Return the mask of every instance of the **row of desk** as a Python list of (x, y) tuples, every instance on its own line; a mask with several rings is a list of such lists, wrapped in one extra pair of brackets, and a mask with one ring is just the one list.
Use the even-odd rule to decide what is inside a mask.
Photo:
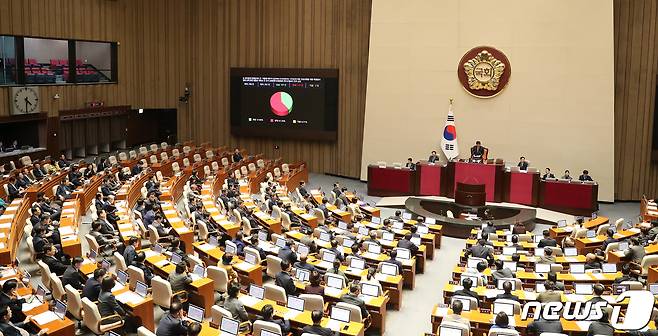
[(486, 202), (508, 202), (538, 207), (578, 215), (588, 215), (598, 210), (598, 185), (594, 183), (585, 183), (574, 180), (569, 182), (553, 180), (541, 180), (539, 172), (506, 171), (504, 165), (466, 162), (451, 162), (443, 165), (421, 162), (416, 165), (416, 171), (405, 168), (383, 167), (372, 165), (368, 166), (368, 194), (375, 196), (409, 196), (413, 195), (428, 196), (442, 196), (454, 198), (457, 183), (476, 184), (485, 184), (486, 196)]

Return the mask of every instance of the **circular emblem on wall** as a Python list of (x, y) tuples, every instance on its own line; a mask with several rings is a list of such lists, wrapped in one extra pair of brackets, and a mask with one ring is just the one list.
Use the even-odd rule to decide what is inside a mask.
[(481, 98), (490, 98), (496, 96), (504, 89), (508, 82), (511, 74), (511, 67), (508, 59), (502, 52), (495, 48), (486, 46), (479, 46), (468, 51), (460, 60), (457, 71), (459, 80), (466, 91), (475, 96)]

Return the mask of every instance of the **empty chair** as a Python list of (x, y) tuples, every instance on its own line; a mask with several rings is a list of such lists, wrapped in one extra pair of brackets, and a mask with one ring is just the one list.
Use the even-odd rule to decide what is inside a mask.
[(77, 321), (82, 321), (83, 317), (82, 308), (82, 303), (80, 293), (74, 288), (70, 285), (66, 285), (64, 288), (66, 293), (67, 305), (67, 310)]
[(190, 162), (188, 158), (184, 158), (183, 161), (183, 165), (184, 167), (188, 167), (190, 166)]
[(162, 149), (166, 149), (168, 147), (168, 143), (166, 142), (161, 142), (160, 146)]
[(172, 149), (172, 156), (174, 156), (176, 158), (180, 157), (180, 153), (178, 149), (177, 148), (173, 148), (175, 149)]
[(25, 167), (26, 166), (30, 166), (32, 165), (32, 161), (30, 157), (31, 156), (24, 156), (20, 158), (20, 160), (21, 164)]
[(133, 289), (135, 288), (138, 281), (143, 282), (141, 283), (146, 283), (144, 274), (143, 270), (131, 265), (127, 268), (127, 272), (129, 276), (129, 286), (132, 290)]
[(623, 281), (619, 284), (624, 285), (628, 285), (630, 289), (631, 290), (642, 290), (644, 287), (642, 283), (638, 281)]
[(207, 274), (208, 278), (212, 279), (214, 283), (214, 288), (216, 292), (225, 293), (227, 290), (227, 286), (229, 281), (227, 272), (224, 268), (216, 266), (207, 266)]
[(441, 323), (439, 327), (439, 335), (440, 335), (442, 331), (440, 330), (443, 328), (455, 330), (460, 330), (461, 332), (460, 336), (469, 336), (470, 334), (470, 330), (466, 324), (449, 321), (446, 320)]
[(289, 171), (289, 165), (287, 163), (283, 163), (285, 164), (282, 164), (281, 169), (284, 174), (285, 174), (289, 173), (290, 169)]
[(279, 178), (281, 175), (281, 170), (277, 167), (275, 167), (273, 171), (273, 174), (275, 178)]
[(214, 160), (211, 164), (211, 167), (214, 172), (217, 172), (219, 169), (219, 164), (215, 161)]
[(148, 149), (146, 147), (142, 146), (143, 147), (139, 147), (139, 154), (143, 156), (146, 156), (148, 153)]
[(165, 180), (164, 179), (163, 175), (161, 171), (156, 171), (156, 176), (157, 180), (161, 182)]
[(323, 296), (314, 294), (300, 294), (299, 297), (304, 300), (304, 310), (311, 311), (315, 310), (324, 311), (324, 301)]
[(158, 161), (156, 156), (155, 155), (151, 155), (149, 159), (150, 163), (152, 164), (156, 164)]
[(246, 166), (242, 166), (241, 168), (240, 166), (240, 171), (243, 176), (247, 177), (249, 174), (248, 170)]
[(242, 173), (241, 175), (240, 170), (235, 170), (234, 173), (234, 175), (236, 179), (241, 179), (242, 177)]
[(110, 156), (109, 155), (108, 160), (111, 165), (113, 165), (117, 164), (117, 161), (115, 156)]
[(610, 224), (604, 224), (599, 226), (596, 232), (597, 235), (606, 235), (606, 233), (608, 229), (610, 226)]
[(53, 298), (59, 300), (63, 300), (64, 297), (66, 293), (60, 278), (54, 273), (49, 274), (50, 280), (50, 286), (52, 293)]
[(205, 152), (206, 158), (211, 160), (214, 156), (214, 154), (212, 150), (208, 150)]
[(225, 167), (227, 167), (229, 165), (229, 161), (227, 157), (223, 157), (221, 160), (222, 165)]
[(261, 168), (265, 167), (265, 161), (262, 159), (258, 159), (256, 163), (259, 168)]
[(162, 161), (166, 161), (168, 160), (168, 156), (167, 152), (164, 152), (160, 153), (161, 162)]
[(500, 328), (502, 329), (491, 329), (488, 334), (488, 336), (515, 336), (519, 335), (519, 332), (513, 329), (504, 329)]
[(608, 244), (605, 251), (606, 259), (607, 261), (608, 252), (618, 251), (619, 249), (619, 242), (613, 242)]
[(250, 163), (249, 162), (248, 167), (249, 172), (256, 172), (256, 165), (254, 163)]
[(129, 158), (131, 159), (135, 159), (137, 158), (137, 154), (136, 151), (132, 150), (130, 150), (129, 153)]
[(212, 174), (210, 167), (207, 165), (205, 165), (203, 169), (204, 169), (204, 174), (206, 178), (211, 176)]
[(624, 222), (624, 218), (620, 218), (616, 220), (615, 223), (616, 232), (619, 232), (623, 230), (623, 226), (625, 221)]
[(186, 155), (191, 152), (191, 147), (189, 146), (184, 146), (183, 149), (183, 153)]
[(178, 174), (180, 173), (180, 167), (178, 163), (179, 162), (176, 162), (172, 163), (172, 169), (173, 173), (177, 175)]
[(266, 273), (269, 277), (274, 278), (275, 278), (278, 273), (281, 272), (281, 259), (275, 256), (271, 255), (267, 255), (266, 260), (267, 267), (266, 269)]
[(157, 152), (158, 148), (157, 144), (151, 144), (150, 146), (150, 150), (153, 152)]
[(658, 265), (658, 255), (647, 255), (645, 256), (644, 256), (641, 262), (642, 271), (642, 275), (646, 276), (648, 274), (648, 270), (651, 266)]
[(166, 280), (158, 276), (152, 277), (152, 282), (153, 302), (157, 305), (165, 309), (169, 309), (173, 298), (176, 296), (188, 293), (184, 290), (177, 293), (173, 293), (170, 283)]
[(128, 155), (124, 152), (120, 152), (118, 156), (120, 161), (124, 161), (128, 160)]
[(101, 324), (102, 320), (97, 306), (87, 298), (82, 298), (83, 316), (83, 322), (86, 327), (92, 332), (97, 335), (102, 335), (110, 331), (118, 328), (123, 326), (124, 320), (117, 314), (106, 317), (103, 319), (107, 319), (110, 317), (115, 317), (119, 320), (113, 323)]
[(127, 266), (124, 257), (118, 252), (114, 252), (113, 256), (114, 258), (116, 269), (123, 271), (127, 271)]
[(46, 288), (50, 288), (50, 271), (49, 266), (44, 263), (44, 262), (40, 260), (38, 261), (37, 262), (37, 266), (38, 264), (41, 273), (41, 277), (42, 283)]
[(197, 162), (201, 162), (202, 160), (201, 155), (199, 154), (194, 154), (193, 159), (195, 163)]

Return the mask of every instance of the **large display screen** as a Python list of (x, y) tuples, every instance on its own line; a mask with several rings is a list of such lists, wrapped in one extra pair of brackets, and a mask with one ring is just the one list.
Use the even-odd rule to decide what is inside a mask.
[(231, 68), (231, 133), (240, 136), (258, 136), (295, 139), (320, 140), (336, 140), (337, 134), (338, 104), (338, 69), (305, 69)]

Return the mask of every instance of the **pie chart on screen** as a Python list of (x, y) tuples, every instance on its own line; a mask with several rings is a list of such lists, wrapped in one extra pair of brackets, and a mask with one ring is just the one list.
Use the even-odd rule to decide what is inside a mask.
[(275, 115), (283, 117), (288, 115), (292, 111), (293, 105), (293, 100), (291, 95), (285, 92), (280, 91), (273, 94), (270, 99), (270, 106), (272, 111)]

